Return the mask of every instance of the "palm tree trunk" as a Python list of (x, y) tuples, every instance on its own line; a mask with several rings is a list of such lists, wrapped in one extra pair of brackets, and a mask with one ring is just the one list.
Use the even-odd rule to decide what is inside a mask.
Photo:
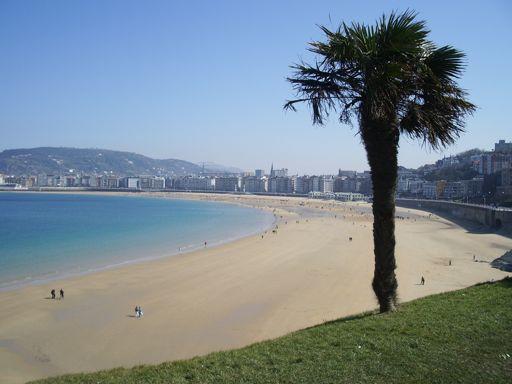
[(373, 209), (374, 221), (373, 228), (375, 264), (374, 276), (372, 286), (378, 300), (381, 312), (393, 311), (397, 303), (397, 282), (395, 274), (396, 265), (395, 258), (395, 221), (395, 197), (398, 167), (397, 160), (399, 133), (396, 123), (387, 120), (361, 119), (361, 132), (370, 167), (373, 186)]

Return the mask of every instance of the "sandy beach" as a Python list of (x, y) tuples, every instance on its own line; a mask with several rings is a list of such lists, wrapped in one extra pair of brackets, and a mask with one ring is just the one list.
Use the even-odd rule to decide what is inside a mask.
[[(209, 199), (236, 203), (273, 211), (277, 219), (277, 233), (269, 232), (199, 251), (0, 293), (0, 382), (16, 383), (47, 376), (180, 359), (236, 347), (275, 337), (329, 320), (377, 308), (371, 285), (373, 267), (372, 220), (370, 204), (348, 203), (294, 198), (193, 194), (172, 194), (178, 198)], [(466, 287), (479, 282), (503, 278), (509, 274), (491, 267), (488, 263), (512, 249), (512, 238), (498, 234), (480, 233), (425, 212), (398, 208), (397, 214), (405, 218), (397, 221), (397, 258), (400, 301), (406, 301), (432, 294)], [(47, 299), (52, 288), (66, 290), (65, 300)], [(141, 305), (145, 314), (140, 320), (133, 316), (135, 305)], [(419, 285), (421, 276), (425, 277), (426, 285)], [(166, 194), (150, 194), (166, 198)]]

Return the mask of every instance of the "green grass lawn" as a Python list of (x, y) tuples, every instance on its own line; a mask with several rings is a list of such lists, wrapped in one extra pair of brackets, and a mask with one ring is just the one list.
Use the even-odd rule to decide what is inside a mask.
[(402, 305), (397, 312), (383, 315), (369, 314), (343, 319), (293, 333), (275, 340), (260, 343), (238, 350), (214, 353), (203, 357), (151, 366), (140, 366), (128, 369), (117, 369), (88, 374), (69, 375), (37, 381), (39, 383), (258, 383), (512, 383), (512, 279), (506, 279), (496, 283), (480, 285), (459, 291), (424, 298)]

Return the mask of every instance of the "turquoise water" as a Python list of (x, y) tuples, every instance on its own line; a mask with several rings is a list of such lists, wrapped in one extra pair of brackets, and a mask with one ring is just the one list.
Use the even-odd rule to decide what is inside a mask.
[(273, 217), (269, 212), (222, 203), (138, 197), (72, 194), (14, 193), (0, 193), (0, 290), (71, 275), (91, 272), (105, 268), (179, 253), (202, 247), (207, 240), (209, 246), (262, 231), (272, 225)]

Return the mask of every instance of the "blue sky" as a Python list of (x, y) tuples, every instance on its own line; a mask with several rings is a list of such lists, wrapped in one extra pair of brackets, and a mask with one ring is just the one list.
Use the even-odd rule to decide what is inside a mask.
[(159, 158), (178, 158), (196, 162), (212, 161), (245, 169), (270, 168), (270, 163), (301, 173), (334, 173), (338, 168), (367, 170), (365, 154), (355, 128), (339, 125), (335, 120), (322, 127), (312, 126), (309, 113), (304, 107), (297, 113), (282, 111), (283, 102), (294, 95), (286, 80), (290, 64), (309, 57), (305, 43), (322, 37), (317, 24), (335, 28), (341, 21), (372, 22), (382, 14), (395, 10), (415, 9), (428, 23), (432, 40), (439, 44), (451, 44), (467, 53), (467, 71), (461, 82), (479, 108), (474, 117), (468, 119), (467, 131), (457, 144), (440, 153), (423, 148), (415, 141), (401, 140), (400, 163), (411, 168), (472, 147), (491, 148), (498, 138), (512, 139), (511, 109), (512, 27), (512, 1), (300, 1), (15, 1), (1, 0), (0, 8), (0, 149), (41, 146), (93, 147), (132, 151)]

